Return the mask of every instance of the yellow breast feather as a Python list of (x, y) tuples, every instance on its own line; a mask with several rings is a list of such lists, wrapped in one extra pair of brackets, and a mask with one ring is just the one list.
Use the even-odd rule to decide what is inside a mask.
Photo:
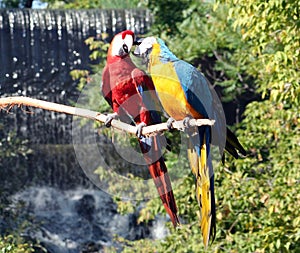
[(157, 93), (163, 107), (169, 116), (174, 118), (176, 120), (181, 120), (186, 117), (189, 116), (196, 118), (202, 118), (202, 116), (191, 107), (187, 101), (186, 97), (179, 80), (172, 62), (165, 63), (158, 61), (158, 57), (152, 61), (150, 71), (154, 84)]

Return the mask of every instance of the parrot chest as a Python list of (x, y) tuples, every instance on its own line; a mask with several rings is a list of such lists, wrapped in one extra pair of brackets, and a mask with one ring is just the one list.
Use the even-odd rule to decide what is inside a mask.
[(157, 93), (161, 103), (164, 109), (168, 115), (176, 120), (181, 120), (186, 117), (189, 116), (196, 118), (202, 118), (202, 116), (191, 107), (186, 98), (185, 92), (183, 90), (172, 63), (168, 62), (169, 63), (164, 63), (156, 65), (151, 68), (151, 75)]
[(115, 64), (109, 69), (110, 77), (110, 84), (112, 99), (113, 104), (117, 105), (117, 108), (122, 108), (117, 112), (122, 115), (123, 114), (130, 115), (134, 118), (139, 117), (141, 107), (143, 106), (142, 98), (138, 92), (136, 85), (133, 80), (131, 75), (133, 68), (124, 64), (122, 66), (118, 66)]
[(110, 82), (113, 98), (114, 99), (120, 104), (121, 104), (132, 96), (136, 95), (137, 94), (137, 90), (132, 80), (131, 73), (133, 69), (131, 66), (127, 66), (125, 63), (123, 66), (113, 66), (110, 70)]

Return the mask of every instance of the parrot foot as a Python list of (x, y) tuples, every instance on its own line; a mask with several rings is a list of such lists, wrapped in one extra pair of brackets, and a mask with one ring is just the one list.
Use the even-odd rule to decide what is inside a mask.
[(144, 126), (145, 128), (146, 124), (147, 123), (142, 122), (136, 126), (136, 134), (138, 138), (141, 138), (142, 136), (142, 130)]
[(116, 113), (110, 113), (112, 114), (107, 114), (107, 117), (104, 123), (106, 127), (110, 127), (111, 125), (112, 120), (116, 119), (118, 116), (118, 114)]
[(171, 117), (167, 120), (167, 126), (169, 130), (172, 130), (173, 128), (172, 123), (175, 122), (175, 119)]
[(188, 116), (184, 118), (183, 121), (183, 125), (186, 129), (187, 128), (191, 127), (190, 123), (191, 117)]

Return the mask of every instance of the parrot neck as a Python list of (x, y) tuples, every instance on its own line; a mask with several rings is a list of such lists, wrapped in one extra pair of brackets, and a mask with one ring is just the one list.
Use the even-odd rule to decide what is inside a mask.
[(118, 56), (114, 56), (108, 55), (107, 58), (107, 63), (112, 64), (110, 63), (115, 63), (119, 61), (125, 61), (123, 60), (131, 62), (131, 60), (129, 56), (130, 55), (122, 56), (124, 57)]
[(154, 44), (152, 50), (150, 57), (150, 62), (149, 66), (154, 66), (161, 63), (160, 58), (160, 48), (159, 44)]
[(112, 45), (113, 41), (112, 41), (107, 53), (107, 63), (112, 64), (110, 63), (114, 63), (125, 59), (129, 59), (131, 62), (130, 56), (128, 55), (121, 56), (117, 55), (113, 55), (112, 52)]
[(152, 48), (150, 63), (150, 66), (155, 66), (153, 65), (164, 63), (177, 61), (179, 60), (169, 49), (162, 40), (158, 38), (158, 40), (157, 38), (158, 43), (154, 44)]

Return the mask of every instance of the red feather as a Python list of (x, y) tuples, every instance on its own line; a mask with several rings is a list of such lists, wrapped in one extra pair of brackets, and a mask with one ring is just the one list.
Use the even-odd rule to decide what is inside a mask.
[(121, 31), (122, 39), (124, 39), (126, 35), (131, 35), (133, 38), (134, 41), (134, 32), (130, 30), (124, 30), (122, 33)]
[[(138, 86), (141, 86), (152, 93), (151, 96), (156, 98), (153, 82), (145, 73), (134, 65), (129, 56), (124, 57), (112, 56), (111, 53), (111, 47), (115, 40), (112, 40), (110, 48), (108, 51), (107, 59), (107, 63), (103, 71), (102, 80), (102, 93), (112, 108), (121, 118), (130, 115), (136, 124), (143, 122), (150, 126), (154, 121), (144, 103), (143, 99), (138, 90)], [(159, 139), (159, 136), (149, 137), (148, 141), (152, 145), (150, 149), (139, 139), (141, 150), (148, 165), (149, 170), (164, 206), (173, 223), (174, 227), (179, 224), (179, 219), (177, 215), (177, 207), (173, 193), (170, 178), (161, 152)], [(133, 32), (126, 30), (121, 33), (123, 40), (128, 33), (134, 37)]]

